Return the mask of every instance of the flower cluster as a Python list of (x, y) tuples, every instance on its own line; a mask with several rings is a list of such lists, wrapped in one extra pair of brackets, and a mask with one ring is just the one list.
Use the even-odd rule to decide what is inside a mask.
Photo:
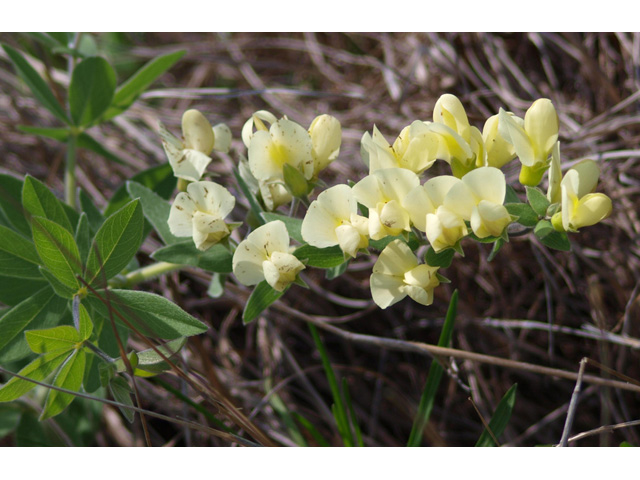
[[(466, 238), (493, 244), (495, 252), (509, 237), (508, 226), (517, 221), (540, 237), (545, 245), (568, 245), (566, 234), (597, 223), (611, 214), (611, 200), (603, 193), (595, 193), (600, 171), (597, 163), (589, 159), (576, 164), (563, 175), (560, 158), (558, 114), (549, 99), (535, 100), (522, 119), (502, 109), (486, 121), (482, 130), (471, 124), (459, 98), (446, 93), (435, 103), (432, 121), (412, 121), (390, 145), (376, 126), (361, 138), (361, 158), (369, 169), (368, 175), (354, 183), (336, 185), (321, 191), (309, 205), (307, 198), (322, 183), (317, 176), (340, 154), (341, 128), (339, 121), (330, 115), (318, 115), (307, 129), (286, 117), (280, 118), (264, 110), (255, 112), (243, 127), (241, 136), (248, 153), (238, 166), (239, 181), (254, 194), (253, 229), (234, 249), (232, 266), (236, 279), (247, 286), (264, 282), (280, 293), (295, 282), (304, 284), (298, 276), (314, 251), (339, 248), (343, 263), (357, 257), (358, 253), (368, 254), (371, 246), (381, 249), (369, 281), (374, 303), (385, 309), (408, 296), (425, 306), (433, 303), (433, 291), (444, 279), (437, 270), (449, 264), (454, 252), (446, 253), (449, 249), (462, 253), (461, 241)], [(213, 149), (228, 151), (231, 134), (224, 124), (212, 127), (201, 113), (191, 109), (182, 117), (183, 139), (178, 140), (161, 127), (164, 148), (177, 177), (193, 182), (175, 198), (169, 218), (170, 231), (176, 236), (192, 237), (197, 248), (203, 251), (227, 238), (236, 225), (224, 221), (234, 208), (235, 199), (227, 189), (211, 181), (201, 181)], [(297, 198), (308, 207), (303, 219), (264, 221), (257, 218)], [(517, 158), (520, 162), (520, 183), (526, 187), (527, 204), (508, 186), (501, 168)], [(438, 159), (450, 165), (451, 175), (425, 177)], [(546, 171), (549, 179), (546, 195), (538, 189)], [(297, 248), (290, 245), (290, 234), (305, 243)], [(435, 264), (419, 263), (419, 254)], [(297, 224), (299, 237), (290, 232)]]

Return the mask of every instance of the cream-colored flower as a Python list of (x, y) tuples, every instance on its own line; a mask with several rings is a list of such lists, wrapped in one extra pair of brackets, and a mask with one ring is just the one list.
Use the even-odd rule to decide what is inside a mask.
[(561, 203), (561, 189), (560, 185), (562, 178), (560, 151), (560, 143), (558, 140), (552, 150), (551, 162), (548, 177), (548, 183), (547, 198), (551, 204)]
[(555, 108), (550, 100), (544, 98), (536, 100), (526, 112), (523, 125), (519, 124), (512, 115), (501, 109), (499, 115), (499, 130), (502, 136), (514, 146), (517, 155), (523, 166), (520, 176), (520, 182), (525, 185), (536, 186), (540, 181), (544, 172), (549, 166), (549, 156), (554, 145), (558, 141), (559, 121)]
[(282, 221), (276, 220), (259, 227), (248, 235), (237, 247), (232, 260), (233, 273), (240, 282), (245, 285), (256, 285), (265, 279), (273, 289), (281, 292), (295, 280), (299, 272), (305, 268), (303, 263), (290, 253), (290, 239), (285, 225)]
[(322, 192), (316, 200), (312, 202), (303, 220), (301, 230), (303, 239), (310, 245), (321, 248), (339, 245), (343, 252), (354, 258), (359, 250), (368, 246), (368, 218), (358, 215), (357, 201), (351, 188), (346, 185), (337, 185)]
[(490, 236), (500, 236), (508, 224), (513, 220), (503, 204), (506, 192), (506, 182), (504, 174), (499, 169), (492, 167), (481, 167), (466, 174), (460, 183), (452, 186), (445, 198), (443, 204), (447, 209), (470, 222), (471, 227), (476, 236), (483, 238)]
[(277, 118), (271, 113), (265, 110), (261, 110), (253, 113), (251, 117), (244, 124), (241, 132), (241, 136), (246, 148), (249, 148), (250, 142), (254, 134), (253, 128), (255, 127), (257, 131), (269, 131), (269, 128), (265, 125), (265, 121), (270, 126), (276, 122)]
[(317, 177), (319, 172), (326, 168), (339, 154), (341, 143), (341, 126), (339, 121), (331, 115), (324, 114), (315, 118), (311, 124), (308, 131), (312, 142), (312, 154), (314, 162), (314, 177)]
[(178, 194), (171, 207), (168, 223), (171, 233), (178, 237), (193, 237), (196, 248), (204, 251), (228, 236), (230, 232), (229, 225), (223, 220), (233, 209), (235, 205), (235, 197), (224, 187), (216, 183), (208, 181), (190, 183), (187, 187), (187, 191)]
[(262, 130), (256, 131), (251, 138), (248, 149), (248, 160), (251, 171), (257, 180), (270, 181), (283, 178), (283, 166), (287, 164), (299, 170), (307, 180), (312, 179), (314, 168), (314, 163), (312, 155), (312, 142), (309, 133), (297, 123), (283, 118), (272, 124), (268, 131)]
[(404, 128), (391, 146), (375, 126), (371, 135), (366, 131), (361, 140), (361, 155), (364, 161), (369, 167), (369, 172), (372, 173), (378, 170), (390, 168), (405, 168), (419, 175), (432, 166), (436, 159), (440, 141), (439, 136), (430, 130), (423, 122), (417, 121)]
[(369, 235), (371, 239), (378, 240), (387, 236), (395, 236), (405, 231), (410, 231), (411, 227), (410, 217), (402, 202), (408, 193), (420, 184), (418, 176), (410, 170), (399, 168), (392, 168), (388, 169), (377, 170), (360, 181), (353, 187), (353, 193), (357, 201), (369, 208)]
[(438, 207), (434, 213), (427, 214), (426, 219), (426, 237), (435, 252), (439, 252), (447, 248), (455, 246), (457, 242), (468, 234), (468, 230), (465, 221), (461, 216), (442, 205)]
[(380, 308), (384, 309), (402, 300), (408, 295), (415, 301), (423, 305), (431, 305), (433, 301), (433, 290), (438, 286), (440, 282), (436, 274), (439, 267), (433, 267), (426, 264), (418, 264), (418, 260), (407, 244), (399, 240), (393, 240), (381, 253), (373, 268), (373, 272), (370, 278), (370, 286), (373, 300)]
[(213, 150), (228, 152), (231, 141), (231, 130), (224, 124), (218, 124), (213, 128), (204, 115), (197, 110), (191, 109), (184, 113), (182, 119), (182, 141), (169, 132), (163, 124), (159, 122), (159, 133), (162, 139), (163, 147), (176, 177), (191, 181), (199, 181), (211, 161), (210, 155)]
[(561, 182), (561, 212), (562, 226), (565, 231), (576, 232), (581, 228), (593, 225), (603, 220), (609, 216), (612, 210), (612, 203), (609, 197), (601, 193), (591, 193), (596, 189), (600, 171), (596, 162), (592, 160), (585, 160), (572, 168), (567, 172)]
[[(493, 167), (500, 168), (509, 162), (516, 158), (516, 154), (515, 147), (504, 138), (500, 132), (499, 127), (499, 115), (494, 115), (485, 122), (482, 133), (483, 140), (487, 154), (487, 165)], [(523, 120), (515, 116), (511, 113), (507, 112), (517, 123), (524, 124)]]

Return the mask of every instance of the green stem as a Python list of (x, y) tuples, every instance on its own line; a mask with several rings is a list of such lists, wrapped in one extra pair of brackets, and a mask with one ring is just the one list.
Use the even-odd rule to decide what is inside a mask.
[(171, 272), (183, 268), (184, 265), (166, 262), (158, 262), (133, 271), (120, 278), (115, 278), (109, 281), (109, 286), (117, 288), (129, 288), (135, 285), (157, 277), (163, 274)]
[(65, 190), (65, 202), (76, 210), (76, 197), (75, 193), (76, 187), (76, 153), (77, 135), (71, 134), (67, 141), (67, 148), (64, 178)]

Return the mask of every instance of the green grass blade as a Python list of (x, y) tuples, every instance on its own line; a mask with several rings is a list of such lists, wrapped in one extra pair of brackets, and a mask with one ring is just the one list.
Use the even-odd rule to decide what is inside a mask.
[(345, 445), (349, 447), (354, 445), (351, 434), (345, 406), (337, 381), (326, 350), (319, 335), (315, 326), (309, 323), (308, 325), (321, 358), (323, 366), (332, 394), (334, 401), (332, 408), (339, 432)]
[(342, 391), (344, 395), (344, 399), (349, 413), (349, 417), (351, 425), (352, 430), (356, 437), (353, 440), (356, 445), (360, 447), (364, 447), (364, 444), (360, 427), (359, 426), (349, 391), (347, 379), (343, 377), (342, 386)]
[[(420, 446), (424, 429), (428, 421), (433, 408), (436, 395), (444, 369), (438, 361), (434, 359), (431, 364), (426, 384), (420, 402), (407, 445), (407, 446), (414, 447)], [(451, 299), (441, 334), (439, 339), (438, 346), (449, 347), (451, 340), (457, 309), (458, 297), (457, 289), (452, 295)]]
[(514, 405), (516, 396), (517, 384), (514, 384), (506, 393), (499, 403), (488, 426), (491, 432), (491, 433), (485, 429), (479, 439), (475, 446), (478, 447), (491, 447), (496, 446), (496, 444), (492, 437), (498, 438), (504, 431), (511, 416)]

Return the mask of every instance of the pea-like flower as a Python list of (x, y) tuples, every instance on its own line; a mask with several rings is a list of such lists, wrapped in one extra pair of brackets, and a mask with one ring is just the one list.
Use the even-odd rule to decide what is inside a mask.
[(303, 263), (290, 253), (290, 239), (285, 225), (282, 221), (276, 220), (259, 227), (249, 234), (237, 247), (233, 255), (232, 264), (233, 273), (241, 283), (248, 286), (257, 284), (264, 280), (274, 289), (281, 292), (295, 280), (299, 272), (305, 268)]
[(372, 173), (378, 170), (390, 168), (405, 168), (419, 175), (432, 166), (436, 159), (440, 140), (438, 135), (430, 130), (423, 122), (417, 121), (404, 128), (391, 146), (377, 128), (374, 126), (372, 135), (367, 132), (363, 135), (361, 142), (361, 155), (364, 161), (369, 167), (369, 172)]
[(454, 176), (459, 178), (472, 169), (486, 165), (487, 159), (487, 154), (482, 134), (478, 128), (470, 125), (464, 108), (460, 100), (452, 94), (444, 94), (439, 98), (434, 107), (432, 130), (439, 132), (441, 144), (438, 158), (445, 160), (451, 165)]
[(171, 233), (178, 237), (193, 237), (195, 245), (199, 250), (204, 251), (224, 239), (236, 225), (227, 223), (223, 220), (233, 209), (235, 205), (235, 197), (224, 187), (216, 183), (208, 181), (190, 183), (187, 187), (187, 191), (178, 193), (171, 207), (168, 222)]
[(390, 169), (377, 170), (360, 181), (353, 188), (353, 192), (357, 201), (369, 208), (369, 235), (371, 239), (378, 240), (388, 236), (395, 236), (405, 231), (411, 231), (410, 215), (402, 203), (408, 192), (420, 184), (418, 176), (410, 170), (399, 168), (388, 168)]
[(318, 198), (312, 202), (303, 220), (301, 230), (303, 239), (310, 245), (321, 248), (339, 245), (343, 252), (354, 258), (359, 250), (368, 246), (368, 218), (358, 215), (357, 201), (351, 188), (346, 185), (336, 185), (319, 194)]
[[(612, 210), (612, 203), (609, 197), (601, 193), (593, 193), (597, 185), (600, 171), (596, 162), (592, 160), (585, 160), (568, 170), (561, 182), (561, 212), (557, 213), (552, 219), (555, 228), (572, 232), (577, 232), (580, 228), (594, 225), (608, 217)], [(558, 224), (561, 217), (561, 229)]]
[[(487, 154), (487, 165), (493, 167), (500, 168), (511, 161), (516, 157), (515, 147), (503, 137), (499, 129), (499, 114), (488, 118), (483, 127), (482, 136)], [(509, 112), (507, 112), (516, 122), (522, 125), (523, 120)]]
[(520, 176), (520, 182), (524, 185), (537, 186), (549, 165), (548, 159), (554, 145), (558, 139), (559, 125), (558, 116), (552, 102), (548, 99), (543, 98), (535, 101), (527, 111), (524, 118), (524, 125), (519, 124), (514, 118), (505, 111), (500, 108), (499, 119), (499, 130), (502, 136), (514, 146), (517, 155), (522, 165)]
[(315, 118), (311, 124), (308, 131), (312, 142), (312, 155), (314, 163), (313, 177), (317, 177), (320, 171), (324, 170), (332, 161), (336, 159), (339, 153), (341, 144), (341, 126), (339, 121), (331, 115), (323, 114)]
[(491, 236), (500, 236), (512, 220), (511, 216), (503, 205), (506, 193), (506, 181), (503, 172), (493, 167), (481, 167), (466, 174), (458, 184), (453, 185), (445, 197), (443, 205), (452, 212), (469, 221), (474, 234), (480, 238), (485, 238)]
[(417, 258), (408, 245), (400, 240), (393, 240), (380, 254), (373, 268), (373, 272), (370, 278), (370, 287), (373, 300), (380, 308), (384, 309), (402, 300), (408, 295), (415, 301), (423, 305), (431, 305), (433, 301), (433, 291), (440, 283), (437, 274), (438, 267), (433, 267), (426, 264), (418, 264)]
[(162, 139), (163, 147), (176, 177), (191, 181), (199, 181), (211, 161), (210, 155), (213, 150), (228, 152), (231, 142), (231, 132), (227, 125), (222, 123), (212, 127), (204, 115), (197, 110), (191, 109), (184, 113), (182, 119), (182, 141), (169, 132), (163, 124), (159, 122), (159, 133)]

